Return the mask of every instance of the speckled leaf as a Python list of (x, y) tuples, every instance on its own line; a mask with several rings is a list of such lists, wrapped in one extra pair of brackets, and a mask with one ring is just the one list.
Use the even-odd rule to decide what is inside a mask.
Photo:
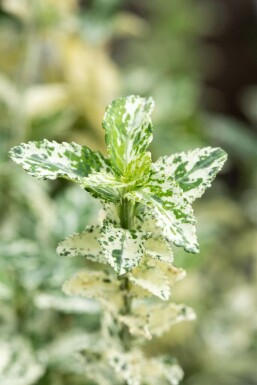
[(172, 303), (167, 304), (165, 303), (158, 303), (140, 302), (139, 305), (134, 308), (131, 315), (121, 315), (119, 318), (121, 322), (128, 326), (131, 334), (138, 336), (142, 336), (150, 340), (154, 336), (160, 336), (164, 333), (168, 331), (171, 327), (173, 325), (183, 321), (190, 321), (196, 319), (193, 309), (184, 305)]
[(43, 141), (23, 143), (11, 149), (10, 154), (13, 161), (20, 165), (31, 175), (39, 179), (55, 179), (59, 177), (71, 180), (79, 183), (83, 183), (83, 178), (87, 177), (92, 171), (99, 171), (103, 168), (105, 169), (109, 167), (107, 162), (99, 152), (94, 152), (85, 146), (81, 146), (74, 143), (59, 143), (52, 141), (43, 140)]
[(83, 187), (88, 191), (95, 197), (101, 199), (105, 201), (111, 201), (109, 202), (119, 203), (121, 195), (120, 194), (122, 189), (128, 185), (123, 182), (117, 180), (113, 173), (107, 172), (102, 169), (100, 172), (92, 172), (88, 177), (84, 179), (83, 183)]
[(141, 203), (150, 208), (150, 214), (146, 210), (146, 215), (151, 215), (153, 216), (156, 221), (156, 225), (161, 229), (162, 235), (170, 241), (174, 242), (175, 245), (184, 247), (186, 251), (195, 253), (198, 252), (198, 246), (195, 233), (195, 219), (193, 215), (192, 209), (188, 202), (183, 198), (183, 190), (176, 184), (172, 178), (166, 176), (165, 172), (153, 170), (150, 180), (147, 185), (135, 191), (126, 194), (127, 198)]
[(150, 116), (154, 106), (153, 98), (148, 98), (148, 99), (132, 95), (133, 96), (123, 97), (115, 100), (108, 106), (103, 119), (103, 127), (106, 132), (106, 140), (109, 157), (114, 170), (119, 175), (123, 175), (125, 172), (128, 164), (135, 159), (141, 154), (145, 152), (152, 139), (152, 126)]
[(118, 227), (119, 227), (120, 223), (120, 219), (118, 210), (118, 206), (116, 204), (109, 202), (102, 202), (102, 208), (99, 213), (99, 215), (98, 222), (102, 224), (105, 221), (110, 221)]
[(71, 180), (78, 183), (93, 195), (106, 201), (118, 202), (120, 198), (120, 190), (127, 184), (117, 181), (109, 166), (109, 162), (98, 152), (94, 152), (85, 146), (81, 146), (74, 143), (69, 144), (64, 142), (60, 144), (54, 141), (50, 142), (46, 140), (39, 142), (31, 142), (14, 147), (10, 152), (10, 156), (15, 162), (19, 164), (31, 175), (37, 178), (50, 179), (63, 178)]
[(146, 253), (147, 256), (157, 259), (160, 261), (170, 263), (174, 262), (173, 261), (173, 253), (170, 244), (166, 239), (161, 236), (153, 236), (148, 239), (147, 240), (145, 245)]
[(210, 187), (211, 183), (222, 167), (227, 158), (227, 154), (220, 148), (216, 148), (206, 147), (207, 148), (196, 149), (191, 151), (179, 153), (169, 156), (160, 157), (155, 164), (160, 170), (164, 170), (166, 174), (172, 176), (183, 190), (184, 192), (184, 197), (190, 202), (192, 202), (203, 194), (206, 188)]
[(158, 265), (158, 261), (156, 261), (151, 258), (144, 258), (139, 267), (133, 269), (129, 276), (129, 280), (135, 285), (139, 286), (150, 293), (164, 300), (169, 299), (170, 295), (170, 287), (168, 279), (164, 272), (160, 269)]
[(101, 247), (98, 241), (100, 234), (100, 227), (96, 226), (88, 226), (85, 231), (81, 233), (77, 233), (67, 237), (61, 242), (59, 244), (57, 248), (57, 253), (61, 256), (67, 256), (71, 257), (82, 256), (94, 262), (103, 263), (107, 263), (103, 255)]
[(128, 353), (126, 353), (112, 349), (112, 350), (108, 351), (108, 360), (110, 365), (115, 371), (119, 377), (121, 381), (125, 381), (127, 385), (141, 385), (141, 369), (142, 361), (143, 357), (141, 352), (137, 350), (131, 351)]
[(104, 256), (116, 272), (121, 275), (126, 273), (139, 264), (144, 254), (144, 245), (146, 238), (146, 233), (138, 230), (131, 230), (131, 231), (120, 228), (115, 228), (111, 222), (106, 222), (101, 231), (101, 236), (99, 240), (103, 250)]
[[(152, 309), (148, 327), (151, 335), (156, 336), (161, 336), (163, 333), (168, 332), (171, 327), (172, 326), (183, 321), (190, 321), (195, 320), (196, 316), (194, 310), (191, 308), (182, 304), (169, 303), (168, 305), (159, 303), (159, 304), (154, 305)], [(145, 311), (142, 309), (143, 315)], [(137, 312), (140, 314), (140, 311)]]
[(147, 385), (178, 385), (183, 378), (183, 371), (174, 359), (170, 357), (166, 356), (161, 356), (163, 357), (145, 359), (144, 365), (142, 365), (142, 377)]

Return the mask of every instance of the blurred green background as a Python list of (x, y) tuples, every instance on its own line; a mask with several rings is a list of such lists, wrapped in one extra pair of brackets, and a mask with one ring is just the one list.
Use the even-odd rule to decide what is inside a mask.
[(99, 208), (94, 200), (83, 190), (65, 181), (43, 182), (34, 180), (8, 159), (8, 148), (23, 141), (47, 139), (61, 141), (74, 141), (105, 152), (101, 121), (106, 105), (119, 95), (137, 94), (154, 97), (156, 104), (154, 114), (155, 138), (151, 149), (154, 157), (200, 146), (220, 146), (228, 152), (229, 160), (213, 186), (195, 206), (201, 250), (200, 255), (189, 255), (176, 248), (176, 264), (185, 267), (188, 273), (187, 278), (175, 287), (173, 298), (194, 307), (199, 318), (194, 323), (177, 325), (166, 335), (147, 344), (146, 351), (149, 355), (168, 352), (177, 357), (185, 372), (184, 385), (257, 385), (257, 134), (257, 4), (255, 0), (126, 0), (1, 0), (0, 8), (0, 234), (0, 383), (4, 385), (85, 385), (85, 379), (73, 351), (86, 344), (92, 344), (100, 323), (100, 310), (96, 303), (85, 299), (65, 297), (61, 292), (62, 284), (84, 261), (63, 259), (54, 254), (57, 243), (70, 233), (83, 230), (86, 224), (94, 222)]

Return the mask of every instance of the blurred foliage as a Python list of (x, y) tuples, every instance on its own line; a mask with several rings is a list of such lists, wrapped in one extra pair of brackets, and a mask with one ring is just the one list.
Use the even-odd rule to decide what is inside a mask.
[[(0, 383), (7, 385), (52, 385), (85, 384), (81, 370), (70, 352), (93, 342), (99, 325), (99, 309), (94, 302), (76, 298), (72, 300), (61, 295), (60, 286), (84, 261), (60, 259), (55, 253), (56, 244), (69, 233), (82, 230), (94, 217), (98, 209), (95, 202), (84, 192), (65, 183), (49, 184), (33, 180), (9, 162), (7, 153), (10, 147), (23, 141), (46, 139), (73, 141), (102, 150), (103, 134), (100, 123), (105, 106), (119, 94), (153, 95), (157, 106), (153, 119), (156, 126), (154, 156), (204, 145), (220, 145), (229, 153), (229, 161), (223, 174), (202, 202), (195, 207), (197, 213), (199, 240), (202, 247), (200, 256), (192, 257), (181, 252), (177, 257), (177, 264), (188, 269), (188, 277), (174, 290), (174, 300), (182, 300), (193, 306), (198, 314), (198, 320), (192, 325), (175, 326), (171, 332), (147, 347), (147, 354), (171, 352), (177, 356), (186, 373), (183, 385), (256, 385), (257, 333), (256, 305), (257, 279), (257, 223), (256, 206), (257, 174), (256, 170), (257, 138), (252, 128), (256, 125), (256, 86), (249, 87), (241, 94), (241, 104), (248, 122), (243, 124), (233, 118), (204, 111), (202, 107), (203, 83), (205, 74), (215, 66), (214, 53), (200, 44), (200, 38), (207, 35), (217, 24), (217, 12), (210, 2), (190, 0), (131, 1), (108, 0), (83, 1), (69, 0), (2, 0), (0, 11), (0, 172), (1, 176), (0, 195), (0, 301), (1, 305), (0, 326)], [(211, 91), (207, 97), (217, 97)]]

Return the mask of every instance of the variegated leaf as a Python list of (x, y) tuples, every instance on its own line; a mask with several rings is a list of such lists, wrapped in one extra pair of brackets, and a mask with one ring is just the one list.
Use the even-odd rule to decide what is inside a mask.
[[(171, 303), (167, 305), (161, 303), (154, 305), (152, 309), (148, 327), (151, 335), (156, 336), (160, 336), (166, 332), (168, 332), (171, 327), (175, 324), (179, 323), (183, 321), (190, 321), (195, 320), (196, 316), (194, 310), (191, 308), (182, 304)], [(142, 309), (142, 313), (145, 314), (145, 309)], [(140, 314), (140, 310), (138, 310), (138, 314)]]
[(132, 95), (133, 96), (123, 97), (115, 100), (108, 106), (103, 119), (103, 127), (106, 132), (106, 140), (109, 157), (113, 168), (118, 175), (123, 175), (125, 172), (128, 164), (140, 155), (145, 152), (152, 139), (152, 126), (150, 116), (154, 106), (153, 98), (148, 98), (148, 99)]
[(103, 169), (99, 172), (93, 172), (89, 175), (83, 181), (83, 187), (88, 191), (95, 197), (103, 200), (112, 202), (119, 203), (121, 196), (121, 192), (123, 188), (129, 186), (124, 182), (122, 182), (116, 179), (115, 175), (111, 172), (107, 172)]
[(99, 240), (103, 250), (104, 256), (116, 272), (121, 275), (126, 273), (139, 264), (144, 254), (144, 245), (146, 238), (146, 233), (138, 230), (126, 230), (122, 228), (117, 228), (110, 222), (106, 222), (101, 231), (101, 236)]
[(67, 237), (61, 242), (59, 244), (57, 248), (57, 253), (61, 256), (67, 256), (71, 257), (82, 256), (94, 262), (103, 263), (107, 264), (107, 262), (103, 255), (101, 247), (98, 241), (100, 234), (100, 227), (96, 226), (88, 226), (85, 231), (81, 233), (77, 233)]
[(173, 253), (170, 245), (168, 241), (161, 236), (153, 236), (149, 238), (148, 238), (145, 245), (146, 253), (147, 256), (157, 259), (160, 261), (170, 263), (174, 262), (173, 261)]
[(98, 223), (102, 224), (105, 221), (110, 221), (114, 224), (118, 226), (120, 225), (120, 219), (119, 215), (118, 206), (115, 204), (111, 202), (101, 202), (102, 204), (102, 209), (101, 209), (99, 214)]
[(64, 142), (60, 144), (54, 141), (50, 142), (46, 140), (39, 142), (31, 142), (15, 147), (10, 151), (10, 155), (13, 160), (20, 165), (31, 175), (37, 178), (50, 179), (63, 178), (71, 180), (78, 183), (93, 195), (106, 201), (118, 202), (120, 198), (120, 191), (126, 184), (121, 182), (116, 179), (110, 168), (109, 161), (104, 158), (99, 152), (94, 152), (85, 146), (81, 146), (74, 143), (69, 144)]
[(95, 384), (102, 385), (120, 385), (120, 381), (116, 377), (113, 372), (113, 368), (104, 360), (99, 359), (99, 354), (95, 354), (95, 356), (92, 354), (85, 354), (84, 351), (82, 357), (81, 361), (82, 361), (84, 365), (82, 365), (86, 368), (85, 373), (87, 379), (91, 381)]
[[(167, 300), (170, 296), (170, 287), (168, 279), (164, 272), (161, 270), (157, 264), (159, 262), (152, 259), (144, 258), (139, 267), (133, 269), (129, 276), (129, 280), (134, 284), (142, 288), (152, 294), (162, 299), (163, 300)], [(134, 293), (137, 293), (136, 289)]]
[(119, 286), (120, 284), (118, 280), (114, 279), (111, 275), (104, 271), (91, 271), (81, 271), (76, 274), (70, 279), (65, 282), (63, 286), (63, 290), (65, 294), (72, 295), (78, 295), (83, 296), (89, 298), (95, 298), (99, 299), (104, 298), (108, 299), (115, 297), (119, 292)]
[(164, 333), (168, 331), (173, 325), (183, 321), (190, 321), (196, 319), (193, 309), (184, 305), (172, 303), (167, 304), (161, 303), (153, 304), (145, 302), (141, 302), (138, 306), (135, 306), (133, 310), (131, 315), (121, 315), (119, 318), (121, 322), (128, 326), (131, 334), (138, 336), (142, 336), (150, 340), (153, 336), (160, 336)]
[(144, 365), (142, 365), (142, 376), (144, 380), (147, 385), (178, 385), (183, 378), (183, 372), (179, 365), (177, 364), (175, 360), (171, 358), (166, 356), (165, 356), (155, 358), (145, 359)]
[(191, 151), (179, 153), (169, 156), (160, 157), (154, 165), (155, 169), (162, 170), (168, 175), (173, 177), (184, 192), (184, 197), (190, 202), (192, 202), (203, 194), (206, 188), (210, 187), (211, 183), (222, 167), (227, 158), (227, 154), (220, 148), (216, 148), (206, 147), (207, 148), (196, 149)]
[(134, 160), (131, 161), (128, 165), (124, 174), (121, 178), (121, 180), (122, 180), (128, 184), (131, 183), (135, 186), (139, 185), (143, 185), (147, 183), (148, 180), (150, 175), (151, 165), (151, 152), (147, 152), (140, 155)]
[(183, 191), (171, 177), (167, 177), (164, 171), (153, 171), (150, 180), (147, 185), (135, 191), (130, 192), (125, 195), (126, 198), (139, 202), (148, 207), (151, 211), (150, 213), (146, 211), (146, 215), (152, 215), (156, 221), (156, 225), (161, 229), (162, 235), (170, 241), (174, 242), (175, 245), (184, 247), (186, 251), (195, 253), (199, 251), (194, 227), (195, 221), (191, 207), (187, 201), (183, 197)]
[(109, 168), (108, 162), (105, 159), (99, 152), (94, 152), (85, 146), (81, 146), (74, 143), (59, 143), (52, 141), (43, 140), (43, 141), (23, 143), (11, 149), (10, 154), (13, 161), (20, 165), (31, 175), (39, 179), (55, 179), (59, 177), (71, 180), (82, 184), (84, 178), (94, 171), (99, 171), (103, 168), (104, 169)]
[(159, 266), (160, 270), (164, 273), (169, 283), (170, 287), (173, 287), (175, 283), (185, 278), (186, 274), (186, 272), (184, 269), (175, 267), (175, 266), (170, 264), (159, 262)]
[(143, 358), (142, 353), (138, 350), (134, 350), (127, 353), (123, 353), (122, 351), (118, 351), (113, 349), (108, 351), (107, 355), (110, 366), (115, 370), (121, 381), (125, 381), (127, 385), (141, 385), (141, 367)]

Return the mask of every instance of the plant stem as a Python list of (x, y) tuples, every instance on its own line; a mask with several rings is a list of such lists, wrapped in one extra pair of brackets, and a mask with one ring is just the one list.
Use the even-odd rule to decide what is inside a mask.
[[(121, 227), (127, 230), (133, 229), (134, 213), (134, 204), (127, 200), (123, 198), (120, 207), (119, 212)], [(123, 304), (122, 315), (130, 315), (131, 311), (132, 300), (129, 292), (130, 288), (129, 281), (128, 277), (124, 276), (120, 278), (121, 282), (121, 286), (120, 287), (123, 292), (124, 290), (123, 299)], [(128, 327), (125, 325), (123, 325), (120, 334), (125, 350), (130, 350), (131, 346), (131, 336)]]

